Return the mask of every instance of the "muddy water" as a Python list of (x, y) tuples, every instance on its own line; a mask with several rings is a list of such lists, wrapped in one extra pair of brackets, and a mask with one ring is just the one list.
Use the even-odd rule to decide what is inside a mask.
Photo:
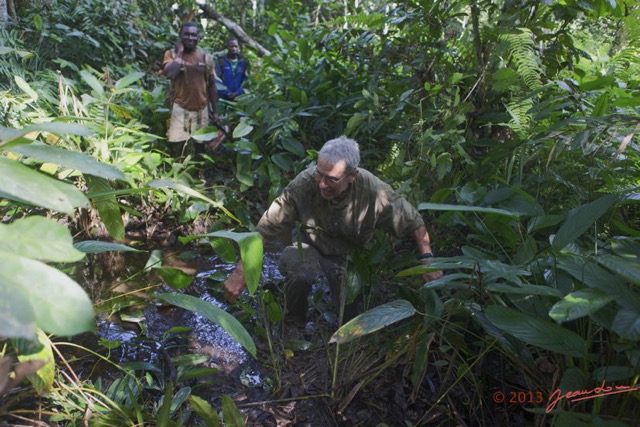
[[(75, 279), (88, 291), (95, 302), (107, 301), (97, 306), (98, 316), (96, 334), (92, 336), (85, 335), (78, 338), (75, 342), (104, 354), (105, 348), (112, 347), (108, 353), (111, 360), (121, 365), (143, 362), (159, 367), (168, 375), (175, 374), (168, 365), (168, 358), (186, 354), (206, 355), (208, 360), (200, 365), (216, 369), (219, 373), (218, 377), (231, 384), (238, 381), (245, 386), (253, 386), (264, 389), (267, 384), (264, 377), (268, 374), (260, 363), (252, 358), (223, 328), (200, 315), (181, 308), (161, 304), (153, 298), (153, 292), (185, 292), (228, 312), (232, 309), (225, 303), (220, 288), (221, 281), (233, 270), (234, 265), (226, 264), (212, 253), (172, 252), (166, 251), (163, 267), (179, 268), (194, 277), (192, 284), (185, 290), (175, 290), (165, 285), (156, 273), (143, 272), (150, 253), (125, 252), (90, 255), (87, 262), (77, 273)], [(263, 280), (277, 282), (281, 279), (274, 254), (266, 252), (263, 269)], [(107, 372), (92, 368), (90, 372), (110, 376)]]

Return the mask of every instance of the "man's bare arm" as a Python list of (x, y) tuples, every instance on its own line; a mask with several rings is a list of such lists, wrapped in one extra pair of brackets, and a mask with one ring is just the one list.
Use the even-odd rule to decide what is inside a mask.
[(239, 261), (237, 264), (235, 269), (229, 277), (223, 284), (224, 294), (225, 292), (225, 298), (230, 302), (234, 302), (246, 286), (244, 271), (242, 261)]
[[(423, 225), (414, 231), (414, 237), (418, 250), (418, 256), (421, 257), (423, 263), (428, 264), (429, 256), (433, 256), (433, 252), (431, 246), (430, 238), (425, 225)], [(434, 271), (432, 272), (428, 272), (423, 275), (423, 279), (427, 282), (435, 280), (441, 278), (443, 275), (442, 271)]]
[(175, 49), (173, 53), (173, 61), (165, 64), (163, 70), (163, 74), (170, 79), (173, 80), (178, 76), (184, 64), (183, 56), (184, 50), (184, 46), (182, 42), (178, 42)]

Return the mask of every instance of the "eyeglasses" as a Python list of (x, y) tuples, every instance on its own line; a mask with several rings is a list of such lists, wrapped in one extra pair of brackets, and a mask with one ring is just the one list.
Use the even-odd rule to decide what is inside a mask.
[(332, 177), (324, 174), (319, 171), (316, 166), (313, 173), (313, 177), (317, 182), (321, 182), (324, 180), (329, 186), (334, 187), (338, 186), (343, 179), (350, 175), (352, 171), (347, 171), (344, 176), (340, 178)]

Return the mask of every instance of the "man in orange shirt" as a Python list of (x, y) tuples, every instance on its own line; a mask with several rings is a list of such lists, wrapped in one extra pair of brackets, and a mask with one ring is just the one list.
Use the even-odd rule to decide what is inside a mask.
[[(182, 25), (179, 33), (180, 39), (176, 44), (175, 48), (165, 52), (163, 63), (163, 74), (171, 80), (171, 89), (172, 95), (171, 114), (167, 138), (170, 144), (171, 155), (176, 158), (183, 156), (187, 143), (191, 144), (191, 135), (197, 130), (209, 125), (210, 121), (216, 123), (218, 119), (218, 100), (215, 79), (215, 71), (212, 58), (204, 52), (198, 49), (199, 33), (197, 25), (192, 22), (187, 22)], [(193, 147), (196, 154), (204, 153), (204, 144), (196, 141)]]

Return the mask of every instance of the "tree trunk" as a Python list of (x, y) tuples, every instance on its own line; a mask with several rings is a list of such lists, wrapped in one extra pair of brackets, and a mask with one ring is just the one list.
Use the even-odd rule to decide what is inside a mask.
[(7, 0), (7, 5), (9, 14), (12, 19), (17, 22), (17, 17), (14, 0)]
[(260, 56), (269, 55), (271, 52), (262, 46), (245, 32), (242, 27), (220, 14), (210, 6), (206, 4), (202, 4), (200, 7), (206, 17), (216, 20), (226, 27), (243, 43), (257, 51)]
[(8, 13), (8, 9), (7, 0), (0, 0), (0, 27), (6, 25), (9, 19)]

